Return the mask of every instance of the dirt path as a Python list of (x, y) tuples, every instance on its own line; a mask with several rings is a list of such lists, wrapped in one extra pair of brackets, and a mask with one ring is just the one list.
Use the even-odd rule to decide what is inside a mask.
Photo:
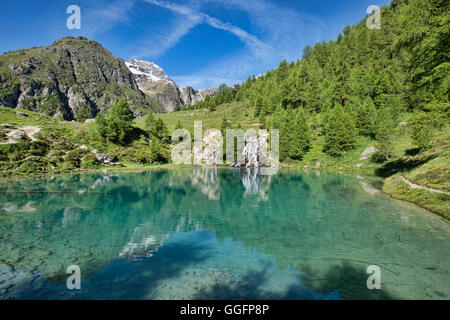
[(23, 126), (25, 127), (21, 127), (20, 130), (23, 130), (32, 141), (36, 141), (38, 139), (34, 138), (34, 134), (38, 133), (41, 129), (39, 127), (35, 126)]
[(436, 189), (434, 189), (423, 186), (418, 185), (411, 182), (404, 177), (402, 176), (400, 176), (402, 180), (406, 183), (413, 189), (421, 189), (429, 191), (435, 193), (445, 194), (450, 195), (450, 192)]

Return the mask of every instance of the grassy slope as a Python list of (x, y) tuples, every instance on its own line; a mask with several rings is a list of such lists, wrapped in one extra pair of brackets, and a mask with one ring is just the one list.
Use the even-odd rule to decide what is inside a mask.
[[(148, 153), (150, 147), (149, 142), (145, 140), (141, 131), (137, 130), (135, 139), (126, 147), (116, 145), (106, 141), (99, 136), (94, 122), (88, 124), (58, 120), (47, 116), (29, 111), (1, 107), (0, 112), (0, 131), (5, 131), (3, 124), (11, 125), (15, 129), (28, 125), (38, 126), (42, 130), (34, 135), (36, 142), (26, 141), (15, 144), (0, 144), (0, 175), (23, 174), (56, 173), (69, 172), (81, 170), (89, 170), (102, 169), (102, 166), (83, 163), (82, 158), (87, 155), (79, 147), (83, 145), (109, 155), (118, 157), (125, 169), (133, 169), (142, 167), (139, 162), (139, 157)], [(61, 157), (66, 156), (70, 151), (73, 156), (78, 156), (81, 163), (80, 167), (70, 165)], [(29, 116), (19, 115), (23, 113)]]
[(406, 165), (410, 170), (405, 169), (394, 175), (386, 179), (383, 187), (383, 191), (398, 199), (409, 201), (417, 204), (439, 214), (450, 220), (450, 195), (432, 192), (427, 190), (419, 189), (412, 189), (406, 182), (401, 179), (402, 176), (411, 182), (418, 185), (447, 192), (450, 190), (450, 169), (449, 171), (450, 156), (448, 140), (450, 136), (448, 130), (439, 137), (436, 137), (430, 150), (421, 155), (413, 156), (405, 159), (409, 160)]
[[(247, 103), (234, 102), (232, 103), (223, 105), (216, 109), (218, 111), (211, 112), (204, 110), (199, 110), (185, 111), (163, 114), (158, 114), (157, 116), (164, 120), (167, 125), (170, 133), (172, 132), (178, 121), (181, 121), (183, 127), (193, 133), (194, 121), (202, 121), (203, 131), (214, 128), (219, 129), (221, 128), (223, 117), (226, 117), (232, 127), (237, 128), (239, 123), (244, 129), (253, 128), (258, 128), (259, 124), (257, 120), (253, 119), (253, 111)], [(144, 117), (136, 119), (136, 125), (142, 129), (144, 126)]]

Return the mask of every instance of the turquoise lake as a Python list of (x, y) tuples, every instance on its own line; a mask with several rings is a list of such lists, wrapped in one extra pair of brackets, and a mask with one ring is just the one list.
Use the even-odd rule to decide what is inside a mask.
[[(200, 169), (161, 170), (126, 173), (107, 173), (0, 179), (0, 299), (450, 299), (450, 226), (447, 220), (409, 203), (393, 200), (379, 191), (380, 181), (369, 177), (351, 176), (314, 171), (282, 170), (275, 176), (259, 176), (256, 170)], [(81, 269), (81, 290), (68, 290), (66, 269), (75, 264)], [(381, 290), (369, 290), (366, 283), (369, 275), (366, 268), (371, 265), (379, 266), (381, 273)]]

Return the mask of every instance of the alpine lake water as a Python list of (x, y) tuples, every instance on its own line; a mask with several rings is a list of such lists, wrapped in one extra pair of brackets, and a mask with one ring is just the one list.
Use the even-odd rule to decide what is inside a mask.
[[(447, 220), (414, 205), (392, 199), (380, 192), (378, 179), (312, 171), (282, 170), (275, 176), (260, 176), (256, 170), (191, 168), (175, 170), (156, 170), (126, 173), (105, 173), (0, 179), (0, 299), (450, 299), (450, 226)], [(81, 274), (81, 290), (68, 290), (66, 283), (68, 277), (67, 268), (72, 265), (80, 266)], [(381, 272), (381, 289), (369, 290), (367, 286), (367, 267), (377, 265)]]

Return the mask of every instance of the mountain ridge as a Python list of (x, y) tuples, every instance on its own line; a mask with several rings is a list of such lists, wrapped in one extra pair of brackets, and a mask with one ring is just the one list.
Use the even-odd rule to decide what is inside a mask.
[(121, 97), (126, 97), (136, 117), (150, 111), (163, 111), (154, 101), (139, 90), (135, 77), (129, 70), (122, 59), (116, 57), (97, 42), (81, 37), (67, 37), (55, 41), (52, 45), (11, 51), (0, 56), (0, 107), (9, 107), (29, 110), (68, 120), (82, 120), (93, 117), (101, 110), (116, 102)]
[(168, 112), (172, 112), (177, 110), (177, 107), (194, 105), (204, 100), (208, 96), (214, 96), (219, 90), (215, 88), (197, 90), (191, 87), (180, 88), (167, 74), (163, 68), (152, 62), (141, 60), (132, 59), (125, 62), (130, 71), (135, 75), (136, 81), (139, 89), (150, 97), (154, 99)]

